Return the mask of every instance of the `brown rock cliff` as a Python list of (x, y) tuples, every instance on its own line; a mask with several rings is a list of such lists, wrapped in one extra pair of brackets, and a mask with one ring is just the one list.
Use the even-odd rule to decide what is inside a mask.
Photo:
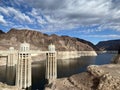
[(20, 30), (16, 29), (12, 29), (6, 33), (4, 33), (0, 34), (0, 46), (3, 47), (7, 48), (11, 46), (13, 46), (17, 49), (19, 48), (19, 44), (22, 42), (26, 41), (31, 44), (31, 49), (34, 49), (47, 50), (48, 45), (51, 43), (55, 44), (56, 48), (56, 50), (63, 51), (71, 51), (69, 50), (76, 51), (83, 50), (87, 51), (96, 50), (96, 47), (90, 42), (80, 39), (67, 36), (59, 36), (54, 34), (50, 35), (44, 34), (40, 32), (31, 30), (24, 29)]

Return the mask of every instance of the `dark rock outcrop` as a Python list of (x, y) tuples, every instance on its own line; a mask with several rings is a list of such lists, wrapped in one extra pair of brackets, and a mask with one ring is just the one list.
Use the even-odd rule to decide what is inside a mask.
[(116, 40), (103, 41), (99, 42), (96, 46), (101, 50), (118, 50), (120, 46), (120, 39)]
[(116, 64), (120, 64), (120, 54), (117, 55), (113, 58), (112, 63)]
[(22, 42), (26, 41), (31, 44), (31, 49), (35, 49), (39, 50), (37, 49), (43, 50), (47, 50), (48, 45), (51, 43), (55, 44), (56, 48), (56, 50), (63, 51), (77, 51), (81, 50), (84, 51), (82, 50), (89, 51), (96, 50), (95, 44), (94, 46), (91, 42), (90, 42), (80, 39), (67, 36), (59, 36), (54, 34), (50, 35), (44, 34), (40, 32), (31, 30), (23, 29), (21, 30), (15, 29), (14, 28), (12, 29), (6, 33), (5, 33), (1, 35), (0, 36), (0, 46), (3, 47), (9, 48), (7, 47), (13, 46), (17, 49), (19, 48), (19, 44)]
[(112, 61), (112, 63), (116, 64), (120, 64), (120, 49), (119, 47), (118, 54), (115, 56), (114, 57)]
[(3, 34), (6, 33), (1, 30), (0, 31), (0, 34)]

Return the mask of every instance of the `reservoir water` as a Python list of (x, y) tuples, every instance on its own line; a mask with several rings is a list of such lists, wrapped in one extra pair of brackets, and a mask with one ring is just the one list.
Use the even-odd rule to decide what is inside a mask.
[[(115, 54), (111, 54), (106, 53), (102, 54), (99, 54), (99, 55), (95, 57), (96, 56), (89, 56), (77, 58), (75, 59), (57, 60), (57, 70), (58, 78), (61, 78), (70, 76), (74, 74), (80, 73), (86, 71), (86, 67), (89, 65), (99, 65), (106, 64), (110, 63), (114, 55)], [(42, 90), (44, 89), (45, 81), (45, 61), (39, 61), (41, 62), (36, 62), (32, 63), (32, 90)], [(6, 83), (7, 80), (7, 83), (13, 85), (15, 82), (14, 83), (15, 79), (15, 68), (13, 69), (12, 70), (10, 66), (6, 71), (6, 66), (2, 66), (1, 68), (0, 66), (0, 82), (2, 82)], [(11, 70), (14, 73), (10, 74)], [(8, 69), (8, 71), (10, 72), (6, 73)]]

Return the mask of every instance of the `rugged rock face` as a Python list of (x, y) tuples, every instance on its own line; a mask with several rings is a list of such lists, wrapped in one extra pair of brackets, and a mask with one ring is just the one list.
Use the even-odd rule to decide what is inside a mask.
[(116, 40), (103, 41), (99, 42), (96, 46), (101, 50), (118, 50), (120, 47), (120, 39)]
[(114, 58), (113, 57), (112, 63), (116, 64), (120, 64), (120, 47), (118, 53)]
[(14, 86), (9, 86), (6, 84), (0, 83), (0, 90), (22, 90)]
[(71, 77), (59, 79), (55, 81), (51, 84), (50, 84), (44, 89), (47, 90), (120, 90), (120, 65), (110, 64), (106, 65), (99, 66), (95, 65), (92, 65), (87, 67), (87, 72), (82, 73), (71, 76)]
[(120, 64), (120, 54), (119, 54), (117, 55), (116, 55), (112, 61), (112, 63), (116, 64)]
[(120, 76), (119, 72), (120, 74), (119, 68), (120, 70), (120, 65), (110, 64), (109, 65), (95, 66), (89, 66), (88, 68), (88, 72), (90, 72), (94, 77), (99, 79), (99, 81), (98, 85), (96, 89), (99, 90), (120, 90)]
[(31, 49), (34, 49), (47, 50), (48, 45), (51, 43), (52, 43), (56, 45), (56, 50), (63, 51), (68, 51), (72, 50), (75, 51), (80, 50), (84, 51), (83, 50), (87, 51), (96, 50), (96, 47), (91, 43), (87, 41), (81, 39), (69, 37), (70, 36), (58, 36), (54, 34), (50, 35), (44, 34), (40, 32), (36, 31), (27, 30), (25, 29), (19, 30), (15, 29), (11, 29), (9, 32), (0, 34), (0, 47), (3, 48), (4, 46), (4, 49), (8, 48), (9, 46), (13, 46), (17, 49), (19, 48), (19, 44), (24, 41), (26, 41), (31, 44)]

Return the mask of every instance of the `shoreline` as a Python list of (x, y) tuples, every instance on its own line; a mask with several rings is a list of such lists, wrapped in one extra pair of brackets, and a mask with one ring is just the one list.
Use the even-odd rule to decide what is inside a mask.
[(118, 53), (114, 60), (113, 59), (112, 64), (110, 63), (111, 64), (97, 65), (90, 65), (87, 67), (87, 71), (85, 72), (84, 72), (77, 74), (73, 75), (69, 77), (64, 78), (56, 79), (51, 83), (46, 85), (45, 90), (120, 90), (120, 70), (119, 72), (120, 68), (120, 53)]
[[(108, 75), (108, 73), (106, 74), (106, 72), (108, 72), (110, 70), (114, 69), (116, 72), (116, 68), (118, 68), (119, 71), (120, 67), (117, 65), (116, 67), (116, 64), (107, 64), (105, 65), (99, 65), (101, 66), (96, 65), (88, 66), (87, 71), (88, 72), (85, 72), (73, 75), (69, 77), (57, 79), (53, 82), (51, 87), (50, 88), (48, 84), (45, 89), (46, 90), (55, 90), (52, 88), (56, 87), (57, 90), (68, 90), (68, 89), (71, 90), (75, 90), (73, 89), (78, 90), (82, 90), (79, 88), (84, 88), (86, 90), (94, 90), (90, 88), (92, 87), (91, 86), (95, 88), (96, 88), (100, 85), (98, 83), (97, 87), (95, 84), (94, 86), (94, 83), (99, 81), (100, 82), (102, 78), (99, 77), (103, 77), (105, 75)], [(60, 83), (62, 87), (63, 84), (63, 88), (59, 87), (59, 82)], [(116, 78), (116, 76), (112, 75), (110, 75), (111, 78), (111, 76)], [(108, 71), (105, 70), (105, 68), (109, 68)], [(100, 90), (105, 90), (103, 89), (97, 89)], [(37, 61), (33, 62), (36, 63), (37, 63)], [(103, 68), (104, 68), (104, 70), (100, 69)], [(109, 72), (113, 72), (115, 71), (111, 71)], [(102, 76), (98, 76), (101, 75), (102, 72)], [(65, 89), (63, 89), (64, 87), (65, 85)], [(95, 81), (95, 82), (92, 81), (96, 80)], [(75, 81), (78, 80), (80, 81)], [(85, 81), (86, 79), (86, 83)], [(90, 79), (87, 79), (88, 78)], [(90, 83), (87, 83), (88, 82)], [(67, 86), (67, 89), (66, 88)]]
[(120, 75), (119, 73), (120, 65), (116, 64), (107, 64), (105, 65), (91, 65), (87, 67), (87, 71), (85, 72), (84, 72), (77, 74), (73, 75), (69, 77), (57, 79), (51, 83), (47, 85), (46, 84), (45, 90), (120, 90)]
[[(82, 56), (97, 56), (97, 53), (94, 51), (60, 51), (58, 52), (57, 53), (57, 59), (66, 59), (79, 58)], [(43, 54), (35, 54), (37, 55), (33, 54), (31, 55), (32, 57), (32, 63), (46, 60), (46, 54), (45, 53)], [(1, 58), (0, 62), (0, 66), (2, 66), (6, 65), (7, 61), (6, 59), (2, 60)], [(13, 65), (17, 64), (17, 61), (15, 61)]]

